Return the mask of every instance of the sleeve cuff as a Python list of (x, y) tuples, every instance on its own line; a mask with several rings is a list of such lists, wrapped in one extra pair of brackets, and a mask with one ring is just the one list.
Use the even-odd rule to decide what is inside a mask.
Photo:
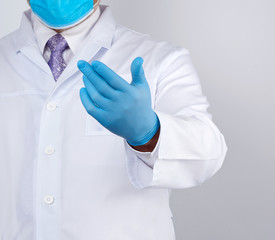
[(224, 160), (227, 148), (223, 135), (219, 131), (211, 120), (204, 116), (200, 116), (189, 118), (176, 118), (161, 112), (157, 112), (160, 120), (161, 129), (157, 145), (152, 153), (144, 152), (140, 152), (135, 150), (125, 142), (126, 158), (126, 165), (129, 178), (133, 186), (139, 189), (148, 188), (158, 188), (179, 189), (193, 187), (202, 183), (214, 175), (220, 168)]

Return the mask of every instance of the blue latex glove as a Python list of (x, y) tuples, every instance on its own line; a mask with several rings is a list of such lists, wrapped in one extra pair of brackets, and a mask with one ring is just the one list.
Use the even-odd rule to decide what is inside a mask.
[(80, 89), (80, 97), (83, 105), (88, 113), (98, 121), (103, 126), (113, 133), (126, 139), (129, 144), (134, 146), (143, 145), (149, 141), (156, 133), (160, 126), (159, 120), (156, 114), (151, 107), (151, 98), (150, 89), (145, 77), (142, 65), (143, 63), (143, 59), (139, 57), (134, 60), (131, 66), (132, 80), (131, 85), (126, 81), (101, 62), (97, 61), (93, 61), (91, 65), (87, 62), (82, 60), (78, 62), (78, 67), (83, 74), (83, 80), (85, 87)]

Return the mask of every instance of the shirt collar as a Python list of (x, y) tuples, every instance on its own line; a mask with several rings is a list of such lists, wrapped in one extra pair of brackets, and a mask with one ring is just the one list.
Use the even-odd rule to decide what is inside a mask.
[[(86, 31), (81, 36), (79, 39), (84, 43), (90, 42), (88, 41), (93, 41), (108, 49), (111, 47), (116, 25), (109, 6), (100, 5), (98, 9), (94, 14), (96, 14), (85, 21), (88, 23), (84, 22), (76, 27), (75, 26), (76, 30), (72, 28), (63, 32), (65, 37), (67, 36), (66, 40), (68, 41), (69, 46), (72, 45), (72, 51), (77, 52), (77, 46), (74, 46), (73, 42), (74, 36), (73, 38), (67, 37), (73, 34), (73, 31), (81, 31), (83, 23), (84, 27), (82, 28), (88, 27)], [(37, 45), (43, 54), (45, 45), (50, 37), (51, 37), (57, 33), (55, 31), (43, 25), (43, 28), (40, 39), (40, 34), (36, 35), (35, 27), (32, 21), (32, 10), (28, 9), (23, 13), (20, 28), (15, 32), (15, 37), (16, 51), (18, 51), (25, 47), (32, 45)], [(88, 25), (93, 21), (93, 26), (91, 27)], [(81, 46), (82, 43), (76, 43)], [(68, 32), (65, 34), (66, 31)]]
[[(70, 48), (74, 55), (75, 55), (79, 47), (93, 27), (96, 22), (100, 16), (100, 8), (97, 8), (95, 12), (89, 17), (79, 25), (67, 30), (63, 31), (61, 34), (66, 40)], [(48, 40), (49, 39), (57, 33), (52, 29), (43, 24), (37, 16), (31, 10), (31, 18), (33, 26), (33, 29), (36, 36), (38, 46), (42, 54), (43, 54), (46, 44)]]

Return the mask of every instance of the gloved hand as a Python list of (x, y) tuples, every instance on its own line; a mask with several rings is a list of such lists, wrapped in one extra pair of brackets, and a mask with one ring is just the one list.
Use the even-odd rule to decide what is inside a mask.
[(143, 145), (149, 141), (155, 134), (158, 130), (160, 126), (159, 120), (156, 114), (151, 107), (151, 98), (150, 89), (144, 74), (143, 66), (143, 59), (139, 57), (134, 60), (131, 66), (132, 80), (131, 85), (126, 81), (101, 62), (97, 61), (93, 61), (91, 65), (87, 62), (82, 60), (78, 62), (78, 67), (83, 74), (83, 80), (85, 87), (80, 89), (80, 97), (83, 105), (88, 113), (98, 121), (103, 126), (113, 133), (126, 139), (129, 144), (134, 146)]

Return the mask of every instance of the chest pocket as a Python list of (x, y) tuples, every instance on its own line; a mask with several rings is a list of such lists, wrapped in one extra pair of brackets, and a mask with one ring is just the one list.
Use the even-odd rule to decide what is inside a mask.
[(85, 135), (114, 135), (114, 134), (100, 124), (98, 121), (88, 114), (87, 114), (86, 118)]

